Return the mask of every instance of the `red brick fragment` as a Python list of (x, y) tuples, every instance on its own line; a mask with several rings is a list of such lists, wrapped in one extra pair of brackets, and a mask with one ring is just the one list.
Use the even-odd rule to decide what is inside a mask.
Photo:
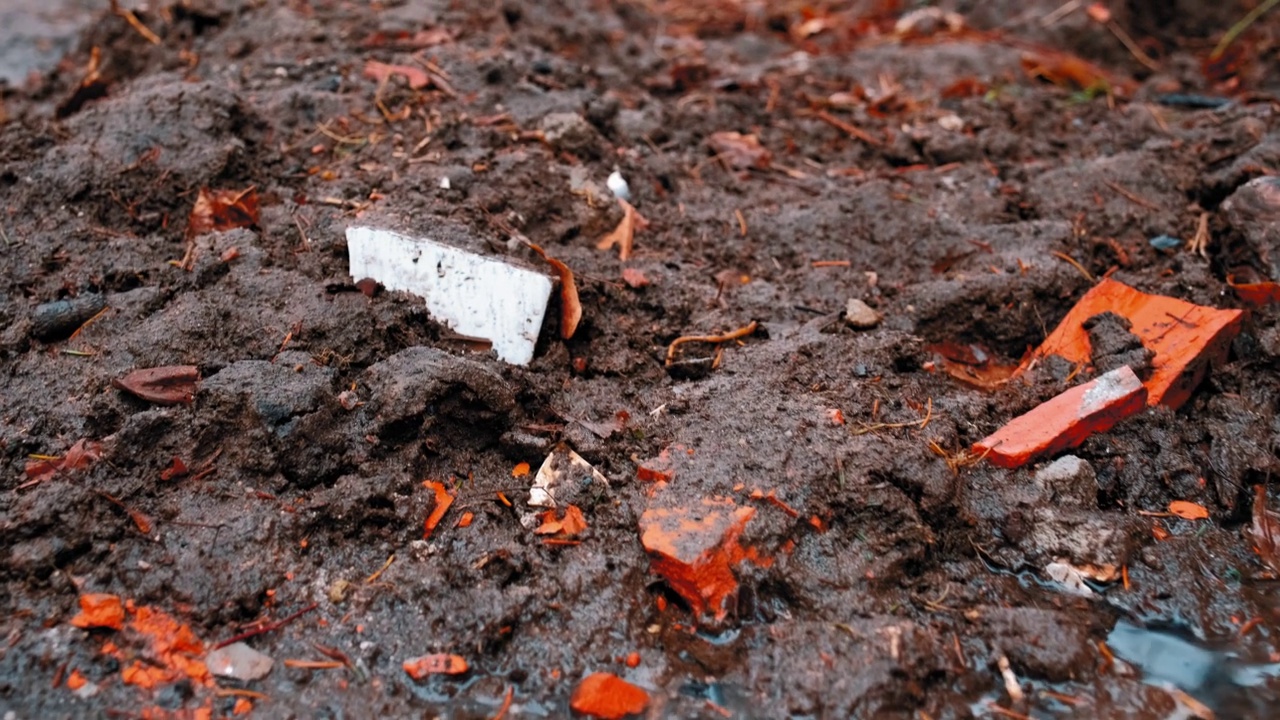
[(741, 547), (738, 540), (747, 523), (755, 514), (754, 508), (739, 508), (730, 500), (703, 499), (701, 503), (689, 507), (650, 509), (645, 511), (640, 520), (642, 543), (650, 557), (652, 570), (666, 580), (673, 590), (688, 602), (697, 615), (710, 611), (718, 621), (728, 613), (727, 601), (735, 595), (738, 584), (731, 568), (751, 555)]
[(1071, 388), (1011, 421), (996, 432), (973, 446), (973, 451), (986, 456), (995, 465), (1011, 468), (1018, 467), (1035, 458), (1053, 454), (1080, 444), (1092, 434), (1108, 430), (1121, 420), (1142, 410), (1147, 404), (1147, 390), (1133, 371), (1126, 365), (1084, 384)]
[(101, 593), (88, 593), (80, 596), (79, 601), (81, 611), (70, 620), (71, 624), (77, 627), (85, 629), (92, 628), (109, 628), (117, 630), (122, 629), (125, 613), (121, 599), (116, 595)]
[(571, 695), (570, 706), (575, 712), (604, 720), (620, 720), (627, 716), (642, 713), (648, 706), (650, 698), (646, 691), (610, 673), (599, 672), (588, 676), (579, 683)]
[(1034, 360), (1056, 354), (1073, 363), (1086, 364), (1091, 361), (1091, 342), (1083, 324), (1093, 316), (1109, 311), (1127, 319), (1132, 325), (1130, 331), (1154, 354), (1152, 374), (1146, 383), (1149, 405), (1161, 404), (1176, 409), (1186, 401), (1211, 364), (1219, 364), (1225, 360), (1230, 344), (1241, 328), (1243, 313), (1239, 310), (1222, 310), (1196, 305), (1169, 297), (1142, 293), (1119, 282), (1107, 278), (1084, 295), (1033, 355)]

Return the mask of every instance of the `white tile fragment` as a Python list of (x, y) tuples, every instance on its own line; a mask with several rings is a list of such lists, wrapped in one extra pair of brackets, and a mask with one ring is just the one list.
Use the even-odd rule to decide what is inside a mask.
[(423, 298), (431, 315), (459, 334), (490, 340), (499, 359), (517, 365), (527, 365), (532, 359), (552, 288), (551, 278), (538, 272), (427, 239), (410, 237), (391, 231), (365, 227), (350, 227), (346, 231), (353, 282), (372, 277), (390, 290), (406, 291)]

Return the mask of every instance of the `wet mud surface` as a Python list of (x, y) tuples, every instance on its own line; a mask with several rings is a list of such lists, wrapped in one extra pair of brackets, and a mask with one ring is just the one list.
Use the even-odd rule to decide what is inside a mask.
[[(1144, 67), (1107, 26), (1081, 11), (1054, 18), (1058, 3), (968, 3), (895, 32), (898, 4), (682, 2), (354, 3), (214, 0), (137, 11), (154, 44), (120, 14), (96, 15), (58, 66), (0, 85), (0, 461), (0, 610), (0, 706), (9, 718), (108, 717), (568, 717), (573, 687), (591, 672), (612, 672), (649, 692), (649, 717), (1189, 717), (1188, 696), (1226, 718), (1266, 718), (1280, 691), (1280, 587), (1247, 536), (1255, 485), (1271, 486), (1278, 469), (1280, 331), (1274, 306), (1253, 307), (1229, 352), (1180, 409), (1152, 408), (1083, 443), (1056, 473), (997, 468), (962, 451), (1070, 385), (1127, 363), (1141, 374), (1150, 357), (1119, 316), (1095, 317), (1093, 368), (1050, 363), (996, 388), (961, 382), (941, 368), (961, 355), (973, 366), (1017, 364), (1101, 276), (1212, 308), (1246, 308), (1226, 280), (1276, 281), (1261, 231), (1223, 205), (1243, 184), (1280, 168), (1275, 17), (1250, 30), (1230, 72), (1206, 78), (1201, 62), (1245, 8), (1232, 3), (1165, 16), (1166, 3), (1113, 3), (1111, 22), (1129, 29), (1159, 69)], [(556, 298), (529, 367), (511, 367), (433, 320), (413, 296), (360, 289), (349, 275), (345, 228), (357, 224), (402, 229), (544, 268), (520, 238), (537, 243), (576, 271), (584, 314), (574, 338), (561, 341)], [(139, 634), (71, 625), (85, 593), (109, 593), (174, 616), (208, 647), (239, 636), (276, 663), (263, 679), (123, 683), (121, 668), (160, 661)], [(641, 533), (680, 514), (741, 518), (727, 593), (699, 607), (653, 569)], [(572, 448), (608, 481), (578, 478), (563, 489), (588, 528), (565, 543), (530, 530), (529, 484), (556, 447)], [(199, 191), (254, 187), (262, 207), (252, 226), (197, 235), (187, 228)], [(153, 403), (117, 387), (134, 369), (194, 365), (200, 378), (192, 403)], [(624, 218), (605, 181), (617, 168), (646, 220), (628, 260), (596, 244)], [(1059, 51), (1106, 67), (1112, 92), (1026, 71)], [(464, 657), (468, 671), (411, 678), (402, 663), (435, 652)], [(1055, 563), (1113, 570), (1074, 593), (1045, 569)], [(368, 77), (367, 60), (414, 67), (426, 83)], [(1207, 215), (1207, 251), (1153, 247), (1152, 237), (1193, 238)], [(668, 346), (680, 336), (724, 333), (759, 324), (739, 341)], [(1169, 93), (1233, 98), (1217, 109), (1160, 102)], [(423, 481), (439, 482), (453, 503), (424, 540), (439, 494)], [(1175, 499), (1206, 507), (1208, 520), (1168, 515)], [(873, 312), (846, 322), (851, 297)], [(78, 459), (41, 473), (40, 457)], [(725, 145), (728, 131), (758, 138)]]

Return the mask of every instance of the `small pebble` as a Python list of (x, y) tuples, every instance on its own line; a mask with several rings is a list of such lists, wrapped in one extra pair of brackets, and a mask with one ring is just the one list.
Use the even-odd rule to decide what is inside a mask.
[(1157, 249), (1166, 251), (1175, 249), (1179, 247), (1183, 244), (1181, 240), (1167, 235), (1159, 235), (1149, 240), (1149, 244)]
[(46, 342), (64, 339), (106, 307), (105, 297), (101, 294), (93, 293), (43, 304), (36, 307), (32, 317), (32, 334), (36, 339)]
[(870, 329), (876, 327), (882, 321), (882, 316), (862, 300), (855, 298), (851, 298), (847, 301), (845, 320), (850, 327), (857, 329)]

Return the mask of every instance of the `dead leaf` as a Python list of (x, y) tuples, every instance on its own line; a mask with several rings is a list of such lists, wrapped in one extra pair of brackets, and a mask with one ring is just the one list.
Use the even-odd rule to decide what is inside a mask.
[(45, 457), (29, 460), (25, 467), (25, 473), (28, 480), (17, 488), (20, 489), (32, 486), (52, 477), (60, 472), (86, 469), (101, 457), (102, 445), (98, 442), (81, 439), (72, 446), (63, 457)]
[(538, 254), (556, 270), (561, 282), (561, 323), (560, 332), (562, 339), (568, 340), (572, 338), (581, 320), (583, 312), (578, 293), (574, 273), (565, 263), (549, 255), (538, 245), (531, 243), (525, 243)]
[(207, 188), (201, 188), (188, 222), (187, 235), (193, 237), (213, 231), (220, 232), (242, 227), (257, 226), (259, 219), (259, 201), (255, 187), (251, 187), (238, 191), (225, 190), (211, 191)]
[(1209, 518), (1209, 514), (1207, 510), (1204, 506), (1188, 501), (1175, 500), (1169, 504), (1168, 511), (1174, 515), (1187, 520), (1200, 520)]
[(582, 512), (577, 506), (571, 504), (566, 506), (563, 518), (557, 519), (555, 510), (549, 510), (538, 515), (542, 524), (534, 530), (535, 534), (544, 535), (555, 535), (561, 537), (573, 537), (586, 530), (588, 525)]
[(393, 75), (401, 75), (407, 80), (410, 88), (417, 90), (428, 87), (431, 83), (431, 79), (425, 70), (411, 66), (387, 64), (374, 60), (368, 60), (363, 71), (364, 77), (374, 80), (380, 83), (384, 82)]
[(445, 654), (430, 654), (402, 662), (406, 673), (416, 680), (420, 680), (432, 674), (440, 674), (455, 675), (467, 672), (469, 668), (467, 661), (459, 655)]
[(123, 377), (112, 381), (113, 387), (132, 394), (144, 400), (160, 405), (190, 404), (194, 398), (200, 376), (197, 366), (169, 366), (136, 370)]
[(1253, 520), (1250, 532), (1254, 548), (1266, 566), (1273, 572), (1280, 574), (1280, 522), (1267, 508), (1267, 494), (1265, 485), (1254, 486), (1255, 496), (1252, 510)]
[(647, 286), (651, 284), (645, 273), (637, 268), (623, 268), (622, 274), (622, 278), (625, 283), (632, 288), (636, 289)]
[(757, 136), (753, 134), (743, 134), (735, 132), (719, 132), (711, 134), (707, 142), (719, 158), (735, 169), (745, 169), (749, 168), (768, 169), (771, 165), (772, 156), (768, 149), (761, 145)]
[(167, 481), (179, 477), (187, 476), (189, 469), (179, 456), (174, 456), (169, 467), (161, 471), (160, 476), (161, 480)]
[(528, 475), (531, 469), (529, 463), (525, 462), (520, 462), (512, 469), (512, 477), (522, 477)]
[(624, 262), (630, 258), (633, 245), (635, 232), (648, 227), (649, 223), (631, 204), (624, 200), (618, 200), (625, 214), (617, 227), (597, 243), (597, 249), (606, 250), (615, 246), (619, 246), (619, 259)]
[(1038, 52), (1025, 54), (1021, 59), (1021, 64), (1028, 77), (1035, 79), (1042, 79), (1059, 86), (1081, 91), (1094, 90), (1109, 91), (1115, 85), (1109, 73), (1099, 66), (1069, 53), (1043, 50)]
[(454, 500), (454, 496), (450, 493), (443, 482), (430, 481), (424, 481), (423, 485), (433, 490), (435, 497), (435, 507), (426, 520), (424, 526), (424, 539), (428, 539), (434, 530), (447, 512)]

